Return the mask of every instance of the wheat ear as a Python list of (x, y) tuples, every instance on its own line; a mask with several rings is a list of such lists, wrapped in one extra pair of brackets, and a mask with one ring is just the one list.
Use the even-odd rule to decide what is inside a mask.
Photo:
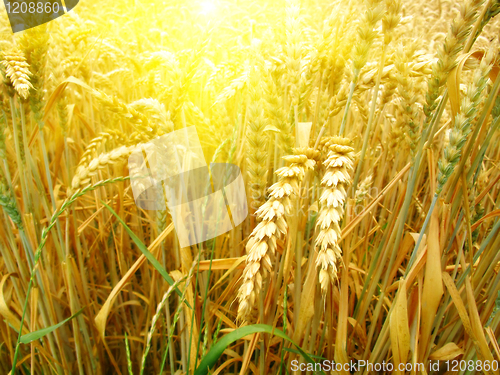
[(136, 148), (136, 146), (129, 146), (131, 147), (122, 146), (108, 153), (102, 153), (91, 161), (88, 166), (80, 165), (77, 170), (72, 180), (71, 187), (68, 193), (69, 196), (90, 183), (90, 179), (100, 170), (108, 166), (127, 159)]
[(246, 245), (247, 253), (246, 265), (242, 277), (243, 281), (238, 293), (239, 306), (238, 311), (238, 320), (249, 320), (256, 304), (257, 298), (262, 288), (264, 279), (272, 269), (272, 263), (271, 258), (275, 253), (278, 239), (287, 232), (288, 226), (284, 216), (291, 214), (291, 197), (298, 194), (300, 180), (304, 178), (306, 170), (314, 168), (316, 162), (305, 155), (291, 155), (282, 158), (291, 164), (279, 169), (275, 172), (279, 177), (279, 181), (272, 185), (268, 190), (270, 197), (256, 212), (260, 222), (253, 231)]
[(341, 236), (341, 232), (340, 223), (344, 214), (344, 205), (347, 193), (347, 188), (351, 181), (350, 171), (353, 169), (353, 162), (354, 156), (353, 149), (350, 145), (351, 141), (347, 138), (333, 137), (322, 141), (323, 148), (328, 151), (327, 158), (322, 164), (326, 167), (324, 175), (321, 181), (324, 190), (320, 198), (320, 209), (316, 225), (316, 227), (319, 231), (315, 243), (318, 252), (318, 256), (316, 262), (322, 294), (325, 295), (330, 285), (337, 277), (337, 261), (341, 256), (342, 252), (338, 244)]
[(31, 73), (29, 69), (29, 66), (23, 53), (15, 50), (10, 52), (4, 52), (2, 63), (5, 69), (5, 75), (10, 81), (14, 89), (23, 99), (28, 99), (29, 91), (32, 87), (30, 80)]

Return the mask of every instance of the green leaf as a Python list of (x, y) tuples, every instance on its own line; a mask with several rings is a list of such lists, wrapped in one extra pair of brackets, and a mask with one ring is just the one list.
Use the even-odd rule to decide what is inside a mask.
[[(301, 353), (297, 350), (290, 348), (283, 348), (283, 351), (285, 351), (293, 353), (299, 355), (301, 355)], [(310, 357), (314, 359), (323, 360), (323, 361), (327, 359), (323, 357), (318, 355), (309, 354)]]
[[(117, 219), (123, 226), (133, 241), (138, 247), (144, 255), (148, 260), (171, 286), (175, 283), (174, 281), (168, 273), (161, 265), (158, 261), (137, 236), (133, 232), (111, 207), (104, 202), (102, 200), (101, 202)], [(176, 287), (175, 291), (183, 300), (183, 295), (181, 291)], [(190, 308), (192, 308), (186, 300), (184, 298), (184, 303)]]
[[(221, 338), (210, 350), (203, 358), (194, 373), (194, 375), (204, 375), (208, 374), (208, 370), (215, 364), (228, 346), (234, 342), (246, 336), (257, 333), (267, 333), (272, 334), (288, 341), (294, 345), (307, 362), (314, 364), (315, 363), (311, 356), (304, 352), (294, 341), (281, 331), (272, 327), (272, 326), (264, 324), (256, 324), (239, 328)], [(320, 373), (325, 374), (322, 370)]]
[(52, 326), (35, 331), (24, 335), (20, 337), (20, 343), (27, 344), (39, 339), (54, 331), (72, 319), (76, 317), (83, 312), (84, 308), (83, 308), (73, 315), (61, 322)]

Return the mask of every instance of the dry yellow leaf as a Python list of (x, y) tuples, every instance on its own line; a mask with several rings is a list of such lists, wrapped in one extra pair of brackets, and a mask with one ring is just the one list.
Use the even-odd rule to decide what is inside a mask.
[(429, 357), (430, 360), (440, 360), (442, 361), (451, 360), (459, 356), (460, 355), (464, 354), (464, 351), (458, 346), (455, 343), (451, 342), (446, 344), (440, 348), (431, 353)]
[[(113, 289), (104, 304), (95, 318), (95, 322), (99, 333), (104, 342), (107, 318), (111, 309), (111, 307), (116, 298), (118, 294), (139, 268), (143, 264), (146, 259), (145, 255), (141, 255), (138, 259), (132, 266), (118, 283)], [(173, 229), (173, 224), (171, 223), (160, 235), (147, 249), (155, 255), (155, 250), (158, 249), (161, 242)]]
[(407, 364), (408, 355), (410, 348), (410, 333), (409, 329), (407, 305), (406, 286), (406, 281), (402, 278), (400, 281), (395, 303), (391, 314), (390, 315), (390, 335), (394, 361), (394, 366), (396, 369), (396, 373), (404, 373), (397, 370), (400, 363)]
[(465, 330), (469, 336), (473, 336), (471, 325), (468, 313), (457, 289), (451, 277), (447, 272), (442, 272), (442, 278), (444, 283), (456, 307), (463, 324)]
[(431, 344), (430, 342), (431, 332), (434, 326), (434, 321), (443, 293), (443, 285), (441, 273), (441, 252), (439, 246), (439, 233), (438, 210), (436, 209), (432, 214), (429, 226), (429, 233), (428, 238), (426, 266), (422, 296), (422, 307), (421, 330), (420, 342), (419, 347), (419, 351), (421, 358), (425, 358), (428, 348)]
[(317, 277), (314, 266), (316, 258), (316, 253), (315, 251), (311, 257), (307, 276), (302, 290), (302, 294), (300, 302), (299, 316), (297, 326), (294, 333), (293, 339), (295, 342), (299, 342), (303, 334), (307, 324), (311, 318), (314, 314), (314, 301), (316, 286), (316, 277)]
[(309, 145), (309, 141), (311, 132), (312, 122), (299, 122), (298, 125), (298, 147), (306, 147)]
[[(0, 313), (5, 319), (8, 323), (18, 331), (20, 326), (20, 321), (11, 311), (8, 307), (6, 300), (4, 296), (3, 289), (4, 285), (7, 280), (13, 274), (5, 274), (0, 282)], [(28, 333), (26, 326), (23, 326), (23, 332), (24, 334)]]
[[(469, 276), (467, 276), (465, 285), (466, 283), (467, 302), (469, 310), (469, 314), (471, 318), (471, 327), (474, 334), (475, 338), (474, 342), (477, 348), (478, 352), (478, 359), (482, 362), (488, 361), (493, 364), (494, 359), (492, 354), (488, 346), (485, 335), (483, 326), (481, 322), (473, 292)], [(490, 371), (484, 370), (484, 372), (489, 375), (497, 374), (500, 372), (490, 369)]]

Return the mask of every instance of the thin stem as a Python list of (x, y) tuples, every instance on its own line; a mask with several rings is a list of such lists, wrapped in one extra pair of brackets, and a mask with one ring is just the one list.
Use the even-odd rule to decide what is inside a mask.
[(429, 222), (430, 222), (430, 218), (434, 209), (439, 196), (436, 192), (433, 198), (430, 208), (426, 216), (424, 223), (422, 227), (417, 241), (413, 250), (405, 272), (405, 277), (407, 276), (415, 260), (417, 252)]
[[(382, 49), (382, 55), (380, 61), (376, 82), (372, 98), (371, 105), (368, 122), (365, 131), (362, 149), (358, 165), (356, 171), (353, 184), (352, 195), (354, 198), (357, 188), (357, 186), (362, 169), (365, 156), (369, 140), (369, 136), (370, 134), (375, 112), (382, 73), (385, 62), (386, 52), (386, 48), (387, 46), (384, 42)], [(341, 129), (341, 135), (342, 133), (342, 127)]]
[(354, 77), (352, 82), (351, 82), (349, 95), (346, 104), (340, 129), (339, 132), (339, 136), (343, 136), (347, 120), (347, 118), (352, 100), (353, 95), (359, 76), (360, 70), (355, 68), (354, 73)]
[(58, 217), (73, 203), (81, 196), (88, 192), (96, 189), (109, 183), (120, 182), (129, 179), (129, 177), (118, 177), (118, 178), (101, 181), (76, 192), (62, 204), (60, 209), (54, 213), (48, 226), (42, 230), (41, 240), (36, 251), (34, 259), (34, 265), (33, 265), (24, 304), (16, 346), (13, 358), (13, 362), (11, 374), (15, 375), (17, 363), (20, 347), (22, 334), (29, 297), (32, 289), (35, 276), (42, 250), (46, 243), (50, 231), (57, 222)]

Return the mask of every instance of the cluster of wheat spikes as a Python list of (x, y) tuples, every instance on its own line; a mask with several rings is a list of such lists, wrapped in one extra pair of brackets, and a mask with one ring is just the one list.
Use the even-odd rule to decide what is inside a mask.
[[(500, 348), (500, 20), (500, 0), (330, 0), (223, 0), (103, 2), (83, 0), (72, 12), (43, 25), (13, 35), (4, 6), (0, 8), (0, 374), (319, 374), (325, 359), (341, 365), (361, 361), (394, 366), (377, 371), (365, 366), (331, 373), (499, 374)], [(230, 232), (187, 248), (180, 248), (170, 210), (146, 211), (135, 204), (127, 162), (130, 155), (158, 136), (195, 125), (207, 163), (232, 163), (241, 168), (249, 216)]]

